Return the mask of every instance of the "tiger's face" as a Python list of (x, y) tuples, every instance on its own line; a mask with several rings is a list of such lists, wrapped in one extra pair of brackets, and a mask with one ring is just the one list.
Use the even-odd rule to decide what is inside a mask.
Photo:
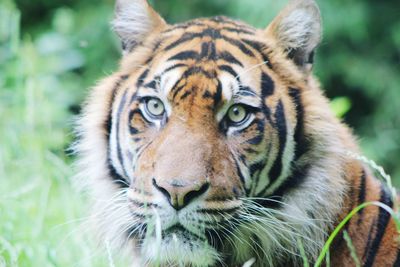
[[(143, 259), (142, 264), (169, 266), (210, 266), (219, 264), (239, 264), (261, 253), (269, 261), (274, 254), (285, 255), (276, 248), (296, 240), (297, 236), (277, 232), (279, 223), (288, 211), (284, 200), (290, 188), (299, 179), (303, 166), (299, 162), (309, 146), (306, 136), (302, 91), (312, 79), (309, 72), (313, 52), (320, 39), (320, 21), (318, 8), (312, 0), (295, 1), (278, 16), (266, 30), (255, 29), (243, 23), (223, 17), (199, 19), (176, 25), (168, 25), (144, 0), (117, 1), (114, 28), (121, 38), (125, 52), (119, 72), (111, 78), (102, 94), (108, 104), (102, 122), (106, 129), (103, 158), (99, 154), (99, 160), (105, 161), (107, 175), (102, 179), (111, 203), (104, 212), (113, 214), (113, 230), (127, 240), (132, 240), (136, 249)], [(303, 219), (293, 208), (291, 216)], [(119, 203), (114, 205), (112, 200), (118, 194)], [(108, 208), (118, 210), (109, 213)], [(88, 113), (97, 109), (93, 106)]]
[[(121, 84), (113, 109), (119, 113), (111, 128), (111, 154), (112, 164), (120, 176), (127, 180), (133, 218), (147, 227), (149, 220), (155, 222), (158, 218), (160, 225), (161, 243), (160, 252), (170, 256), (180, 250), (188, 251), (189, 258), (210, 254), (216, 241), (215, 231), (234, 227), (233, 220), (242, 208), (242, 198), (249, 196), (263, 196), (268, 191), (279, 186), (283, 177), (287, 175), (290, 158), (292, 137), (295, 123), (287, 121), (284, 108), (285, 88), (279, 88), (273, 80), (279, 78), (273, 71), (267, 54), (259, 50), (266, 46), (256, 30), (223, 18), (208, 20), (198, 20), (181, 29), (169, 27), (162, 32), (146, 66), (137, 71)], [(157, 240), (157, 231), (147, 236), (139, 236), (152, 252)], [(243, 45), (233, 41), (238, 38), (243, 38)]]

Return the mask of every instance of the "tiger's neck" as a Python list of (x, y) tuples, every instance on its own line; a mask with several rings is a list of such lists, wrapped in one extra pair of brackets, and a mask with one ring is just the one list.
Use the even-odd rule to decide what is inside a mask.
[[(400, 264), (399, 249), (399, 238), (395, 223), (390, 214), (385, 209), (372, 205), (361, 210), (353, 216), (349, 222), (344, 227), (337, 237), (331, 249), (332, 266), (355, 266), (356, 261), (363, 266), (392, 266), (393, 261)], [(354, 163), (348, 166), (349, 173), (348, 188), (344, 200), (342, 212), (338, 218), (336, 225), (340, 223), (351, 211), (363, 203), (372, 202), (379, 202), (390, 208), (395, 208), (390, 191), (386, 185), (378, 180), (371, 174), (370, 170), (361, 164)], [(353, 259), (355, 255), (357, 259)]]

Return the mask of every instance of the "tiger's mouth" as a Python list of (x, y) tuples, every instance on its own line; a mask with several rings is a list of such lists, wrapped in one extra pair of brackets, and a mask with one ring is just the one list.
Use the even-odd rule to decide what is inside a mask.
[(171, 236), (174, 238), (182, 237), (180, 238), (184, 239), (192, 239), (193, 237), (198, 239), (200, 240), (204, 240), (205, 238), (206, 237), (202, 237), (198, 234), (188, 229), (181, 224), (179, 223), (176, 224), (162, 231), (162, 238), (165, 239), (170, 237)]
[(201, 233), (197, 233), (187, 228), (178, 222), (176, 225), (171, 226), (166, 229), (161, 231), (161, 235), (156, 233), (145, 239), (142, 245), (142, 250), (146, 256), (147, 260), (150, 264), (149, 266), (161, 266), (214, 266), (220, 257), (219, 253), (215, 247), (211, 245), (205, 234)]
[[(137, 241), (138, 247), (145, 262), (150, 264), (145, 266), (215, 266), (226, 257), (227, 252), (225, 245), (228, 241), (232, 241), (231, 233), (239, 226), (238, 220), (243, 208), (243, 204), (242, 200), (234, 200), (224, 201), (224, 207), (221, 201), (208, 202), (209, 207), (205, 207), (201, 202), (198, 206), (192, 205), (180, 210), (173, 210), (170, 206), (152, 202), (145, 204), (131, 196), (130, 199), (130, 205), (131, 213), (136, 224), (136, 235), (130, 236)], [(138, 223), (143, 227), (137, 227)]]

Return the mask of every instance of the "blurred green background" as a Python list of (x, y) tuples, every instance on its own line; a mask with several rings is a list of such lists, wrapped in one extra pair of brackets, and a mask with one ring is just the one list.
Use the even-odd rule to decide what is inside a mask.
[[(123, 266), (122, 262), (114, 262), (107, 252), (95, 246), (84, 229), (76, 228), (84, 221), (85, 199), (73, 189), (70, 178), (74, 174), (71, 165), (73, 160), (66, 149), (73, 140), (72, 125), (73, 118), (79, 111), (79, 106), (90, 87), (99, 79), (116, 69), (120, 53), (118, 40), (109, 29), (109, 22), (112, 17), (113, 0), (18, 0), (0, 0), (0, 197), (0, 266)], [(332, 102), (335, 112), (354, 128), (365, 155), (382, 165), (393, 178), (396, 185), (400, 187), (400, 119), (399, 110), (400, 88), (400, 2), (396, 0), (334, 0), (326, 1), (319, 0), (324, 21), (324, 39), (317, 55), (315, 71)], [(155, 7), (170, 22), (177, 22), (200, 16), (226, 15), (241, 19), (259, 27), (265, 27), (286, 1), (262, 0), (153, 0)]]

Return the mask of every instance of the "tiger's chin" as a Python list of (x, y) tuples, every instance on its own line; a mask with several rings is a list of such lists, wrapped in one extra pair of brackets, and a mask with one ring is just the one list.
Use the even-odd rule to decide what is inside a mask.
[(220, 256), (216, 249), (211, 246), (206, 239), (203, 239), (183, 229), (176, 228), (172, 230), (163, 232), (162, 237), (152, 236), (145, 239), (142, 246), (142, 255), (144, 256), (144, 260), (149, 264), (145, 266), (163, 266), (167, 267), (172, 266), (179, 266), (198, 267), (215, 266)]

